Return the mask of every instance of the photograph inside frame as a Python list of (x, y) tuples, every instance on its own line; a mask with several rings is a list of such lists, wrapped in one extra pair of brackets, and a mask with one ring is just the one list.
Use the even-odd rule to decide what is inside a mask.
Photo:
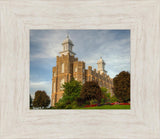
[(125, 109), (130, 109), (130, 47), (130, 30), (30, 30), (30, 101), (30, 109), (35, 110), (44, 109), (48, 109), (52, 110), (57, 109)]

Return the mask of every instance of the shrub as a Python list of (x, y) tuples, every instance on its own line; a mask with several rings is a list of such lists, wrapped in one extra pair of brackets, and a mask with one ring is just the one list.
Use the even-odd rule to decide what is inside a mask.
[(70, 104), (68, 104), (68, 106), (67, 104), (65, 108), (68, 109), (72, 109), (72, 105)]
[(115, 102), (119, 102), (119, 101), (116, 97), (115, 95), (111, 97), (110, 101), (111, 103)]
[(99, 102), (95, 99), (93, 99), (91, 100), (90, 101), (91, 106), (93, 104), (97, 104)]
[(101, 104), (104, 104), (106, 101), (103, 97), (101, 100)]
[(74, 109), (78, 108), (78, 105), (76, 101), (75, 101), (71, 104), (71, 108)]
[(66, 106), (66, 104), (61, 98), (58, 103), (55, 104), (55, 108), (60, 109), (64, 109)]
[(82, 106), (85, 102), (81, 97), (78, 97), (76, 101), (78, 106)]

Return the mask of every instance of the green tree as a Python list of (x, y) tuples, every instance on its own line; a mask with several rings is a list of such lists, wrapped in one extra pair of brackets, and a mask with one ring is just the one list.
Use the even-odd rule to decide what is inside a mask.
[(46, 108), (50, 103), (50, 99), (48, 95), (47, 95), (45, 91), (43, 91), (39, 90), (35, 92), (35, 97), (33, 101), (33, 107), (35, 107)]
[(81, 90), (80, 96), (83, 100), (88, 101), (90, 101), (95, 99), (99, 102), (97, 103), (100, 103), (103, 96), (102, 97), (102, 92), (100, 86), (99, 88), (98, 82), (94, 81), (87, 81), (89, 82), (85, 82), (82, 87), (82, 92)]
[(104, 87), (101, 87), (102, 94), (103, 93), (107, 93), (108, 91), (108, 89)]
[(106, 96), (107, 98), (107, 102), (110, 102), (111, 100), (111, 93), (108, 92)]
[(74, 78), (69, 82), (64, 83), (63, 88), (64, 88), (64, 92), (63, 97), (65, 97), (69, 96), (71, 102), (77, 99), (77, 97), (81, 96), (80, 95), (80, 92), (82, 87), (81, 82), (74, 80)]
[(110, 96), (107, 88), (103, 87), (101, 87), (102, 94), (102, 98), (101, 103), (104, 103), (109, 101), (110, 100)]
[(113, 88), (115, 96), (117, 97), (115, 98), (118, 98), (120, 102), (126, 102), (130, 101), (130, 73), (125, 71), (120, 72), (117, 76), (116, 74), (116, 76), (113, 80), (114, 88)]
[(64, 93), (62, 98), (60, 99), (58, 103), (55, 104), (55, 107), (58, 108), (73, 108), (73, 107), (75, 108), (77, 104), (76, 103), (77, 100), (80, 96), (80, 92), (82, 87), (81, 82), (74, 80), (74, 78), (69, 82), (67, 82), (62, 85), (64, 89)]

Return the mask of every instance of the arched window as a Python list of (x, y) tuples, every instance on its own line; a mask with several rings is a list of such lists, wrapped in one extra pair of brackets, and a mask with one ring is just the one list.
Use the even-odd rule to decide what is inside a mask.
[(61, 68), (61, 73), (64, 73), (64, 63), (62, 63)]

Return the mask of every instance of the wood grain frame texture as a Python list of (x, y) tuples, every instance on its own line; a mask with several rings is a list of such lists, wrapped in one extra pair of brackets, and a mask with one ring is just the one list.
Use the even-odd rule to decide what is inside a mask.
[[(68, 0), (57, 1), (51, 0), (26, 0), (16, 1), (2, 0), (0, 3), (0, 138), (3, 139), (25, 139), (74, 138), (90, 139), (109, 138), (137, 138), (142, 139), (151, 138), (160, 138), (160, 42), (160, 4), (158, 0), (91, 0), (80, 0), (76, 1)], [(30, 52), (29, 47), (29, 29), (131, 29), (131, 110), (29, 110), (29, 56)]]

